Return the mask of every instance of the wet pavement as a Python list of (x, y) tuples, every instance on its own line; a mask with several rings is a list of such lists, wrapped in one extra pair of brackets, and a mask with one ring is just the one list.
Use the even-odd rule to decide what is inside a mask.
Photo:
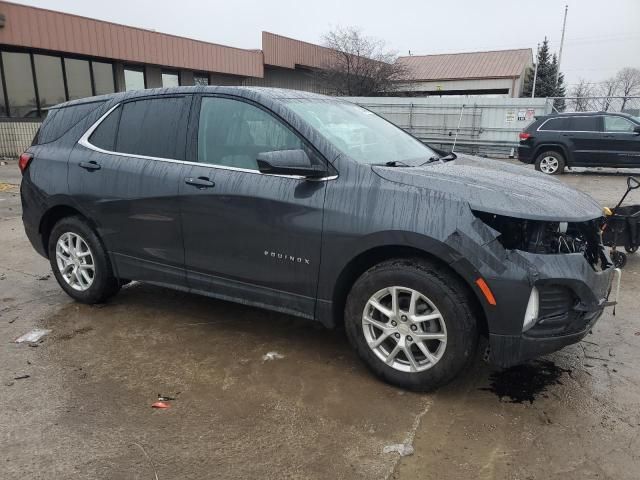
[[(623, 275), (621, 302), (614, 317), (609, 309), (585, 341), (516, 369), (497, 371), (483, 363), (479, 352), (474, 366), (448, 386), (432, 394), (413, 394), (374, 380), (351, 351), (343, 335), (291, 317), (142, 284), (131, 284), (106, 305), (88, 306), (73, 303), (58, 287), (46, 261), (33, 251), (22, 230), (16, 184), (20, 183), (15, 161), (0, 170), (0, 478), (149, 479), (243, 478), (492, 479), (636, 479), (640, 470), (640, 302), (640, 254), (631, 255)], [(625, 187), (625, 175), (600, 173), (571, 173), (558, 178), (593, 195), (604, 205), (614, 205)], [(14, 344), (13, 340), (36, 327), (52, 330), (36, 344)], [(402, 443), (413, 444), (414, 455), (400, 457), (398, 453), (382, 453), (385, 446)], [(175, 398), (168, 409), (151, 409), (159, 394)], [(635, 191), (629, 202), (640, 203), (640, 191)]]

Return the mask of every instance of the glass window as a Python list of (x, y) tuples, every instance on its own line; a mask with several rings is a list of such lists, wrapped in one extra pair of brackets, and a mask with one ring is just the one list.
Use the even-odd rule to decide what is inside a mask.
[(209, 84), (209, 78), (207, 74), (194, 74), (194, 85), (197, 86), (208, 86)]
[(162, 72), (162, 86), (166, 88), (169, 87), (175, 87), (179, 86), (179, 77), (178, 73), (174, 72)]
[(560, 131), (564, 131), (568, 130), (569, 122), (569, 118), (553, 118), (543, 123), (543, 125), (538, 129), (543, 130)]
[(184, 160), (184, 147), (187, 119), (191, 97), (163, 97), (129, 102), (123, 105), (117, 136), (115, 151), (125, 153), (156, 157)]
[(33, 117), (38, 115), (31, 63), (29, 55), (24, 53), (2, 52), (2, 56), (6, 86), (10, 113), (11, 117)]
[(604, 116), (604, 127), (605, 131), (610, 132), (621, 132), (632, 133), (634, 130), (635, 124), (628, 120), (624, 118), (615, 116)]
[(69, 100), (71, 100), (88, 97), (93, 95), (89, 67), (89, 61), (64, 58)]
[(52, 56), (34, 54), (34, 61), (38, 91), (41, 109), (61, 103), (66, 100), (61, 58)]
[(93, 77), (94, 78), (95, 94), (98, 95), (106, 94), (115, 92), (113, 70), (112, 64), (92, 61)]
[(204, 97), (202, 101), (199, 121), (198, 138), (198, 162), (255, 170), (258, 169), (256, 158), (259, 153), (280, 150), (301, 149), (305, 146), (298, 136), (273, 116), (261, 109), (245, 102), (223, 98)]
[(139, 69), (126, 68), (124, 69), (125, 85), (125, 90), (138, 90), (145, 89), (145, 75), (143, 70)]
[(2, 78), (0, 76), (0, 117), (4, 117), (8, 116), (7, 110), (6, 109), (4, 91), (4, 83)]
[(41, 144), (51, 142), (59, 138), (67, 132), (89, 114), (100, 106), (105, 102), (90, 102), (62, 108), (52, 108), (48, 113), (38, 133), (38, 143)]
[(104, 150), (111, 151), (115, 151), (115, 144), (120, 116), (122, 109), (118, 107), (105, 118), (96, 129), (89, 138), (89, 142), (93, 145)]
[(568, 130), (572, 131), (585, 132), (592, 132), (599, 131), (598, 117), (592, 116), (577, 116), (575, 117), (571, 117)]
[(372, 164), (383, 164), (389, 161), (397, 161), (412, 165), (419, 165), (438, 155), (433, 150), (398, 127), (377, 115), (359, 106), (347, 102), (331, 100), (312, 100), (306, 101), (292, 100), (288, 102), (288, 107), (317, 130), (329, 141), (346, 155), (361, 163)]

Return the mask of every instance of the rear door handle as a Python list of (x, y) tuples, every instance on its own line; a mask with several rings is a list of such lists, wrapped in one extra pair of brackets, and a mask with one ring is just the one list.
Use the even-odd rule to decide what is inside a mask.
[(198, 178), (190, 177), (185, 178), (185, 183), (189, 185), (195, 186), (200, 189), (211, 188), (215, 186), (214, 182), (210, 181), (208, 177), (196, 177)]
[(79, 165), (80, 167), (90, 171), (97, 170), (101, 169), (101, 165), (94, 161), (89, 161), (91, 162), (80, 162)]

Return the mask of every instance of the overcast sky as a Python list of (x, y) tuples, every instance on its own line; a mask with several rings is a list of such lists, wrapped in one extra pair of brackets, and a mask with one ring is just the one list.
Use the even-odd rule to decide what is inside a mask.
[(261, 30), (315, 43), (320, 43), (324, 33), (336, 26), (358, 26), (367, 35), (385, 40), (390, 48), (402, 55), (440, 53), (515, 48), (533, 48), (546, 36), (550, 39), (552, 51), (557, 51), (560, 42), (564, 4), (569, 5), (562, 69), (570, 85), (583, 78), (595, 83), (615, 74), (621, 67), (630, 66), (640, 68), (640, 0), (454, 0), (444, 1), (422, 0), (318, 0), (311, 2), (288, 0), (112, 0), (106, 1), (84, 0), (17, 0), (23, 3), (115, 22), (242, 48), (261, 48)]

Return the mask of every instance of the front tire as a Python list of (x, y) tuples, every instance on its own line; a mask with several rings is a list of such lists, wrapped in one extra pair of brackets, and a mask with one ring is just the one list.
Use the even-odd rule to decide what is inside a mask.
[(448, 271), (420, 259), (397, 259), (381, 263), (368, 270), (357, 280), (348, 296), (345, 311), (345, 327), (350, 342), (359, 356), (374, 374), (391, 384), (415, 391), (430, 391), (448, 383), (464, 368), (473, 357), (477, 346), (478, 337), (477, 324), (468, 290), (460, 280)]
[(120, 289), (120, 283), (114, 276), (108, 256), (101, 242), (95, 232), (83, 218), (74, 216), (64, 218), (57, 222), (51, 231), (48, 244), (49, 261), (54, 275), (59, 284), (68, 295), (78, 302), (90, 304), (102, 303), (115, 294)]
[(557, 175), (563, 173), (566, 165), (566, 162), (563, 156), (559, 153), (555, 151), (547, 151), (540, 154), (535, 161), (535, 169), (549, 175)]

